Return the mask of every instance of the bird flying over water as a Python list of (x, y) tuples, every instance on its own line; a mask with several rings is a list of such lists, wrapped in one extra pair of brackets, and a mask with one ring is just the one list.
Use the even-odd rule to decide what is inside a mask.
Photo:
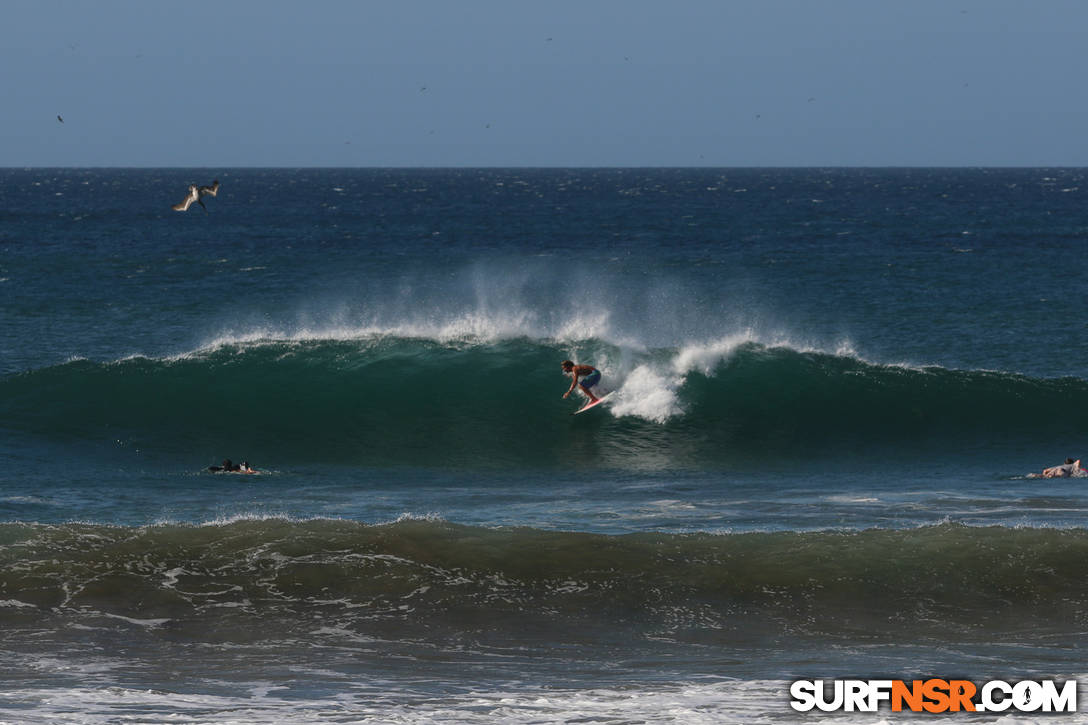
[(211, 186), (203, 185), (202, 186), (190, 185), (186, 198), (181, 202), (172, 206), (172, 209), (179, 211), (187, 211), (194, 201), (197, 203), (207, 212), (207, 208), (201, 200), (204, 195), (216, 197), (220, 183), (216, 179)]
[(58, 113), (57, 118), (58, 122), (63, 123), (64, 123), (63, 118)]

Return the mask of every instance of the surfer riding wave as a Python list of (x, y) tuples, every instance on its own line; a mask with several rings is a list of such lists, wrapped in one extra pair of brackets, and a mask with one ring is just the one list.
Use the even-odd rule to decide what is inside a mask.
[(592, 390), (601, 381), (601, 372), (592, 366), (588, 365), (577, 365), (569, 360), (564, 360), (561, 364), (564, 374), (571, 375), (573, 379), (570, 388), (562, 397), (566, 400), (578, 385), (592, 403), (596, 403), (599, 399)]

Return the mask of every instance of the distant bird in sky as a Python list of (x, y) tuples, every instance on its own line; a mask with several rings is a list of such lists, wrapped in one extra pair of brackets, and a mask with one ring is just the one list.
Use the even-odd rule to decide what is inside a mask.
[(57, 118), (57, 119), (60, 123), (64, 123), (63, 118), (58, 113)]
[(207, 213), (207, 209), (201, 199), (205, 195), (216, 197), (220, 183), (216, 179), (211, 186), (206, 185), (202, 186), (190, 185), (187, 197), (181, 202), (172, 206), (172, 209), (179, 211), (187, 211), (194, 201), (198, 203)]

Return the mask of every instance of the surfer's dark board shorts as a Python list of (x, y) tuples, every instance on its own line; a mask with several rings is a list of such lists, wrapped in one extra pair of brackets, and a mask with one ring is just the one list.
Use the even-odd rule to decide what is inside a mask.
[(579, 383), (586, 388), (591, 388), (599, 383), (601, 379), (601, 371), (596, 370), (584, 378)]

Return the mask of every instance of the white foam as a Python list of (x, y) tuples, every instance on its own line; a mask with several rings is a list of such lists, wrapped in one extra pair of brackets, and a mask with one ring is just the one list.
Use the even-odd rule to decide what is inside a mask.
[(170, 618), (151, 618), (145, 619), (135, 618), (103, 612), (101, 616), (119, 620), (141, 627), (152, 628), (160, 627), (172, 621)]
[(672, 368), (677, 375), (685, 375), (690, 372), (696, 371), (708, 376), (712, 374), (717, 366), (736, 352), (741, 346), (755, 342), (755, 338), (751, 330), (747, 331), (706, 343), (693, 344), (683, 347), (672, 361)]
[(46, 499), (38, 496), (28, 495), (14, 495), (12, 496), (0, 497), (0, 501), (7, 503), (17, 503), (40, 504), (48, 503)]
[[(806, 720), (834, 725), (865, 723), (869, 725), (898, 725), (920, 721), (913, 713), (828, 713), (806, 719), (789, 707), (789, 682), (757, 680), (577, 690), (552, 688), (499, 689), (444, 696), (412, 696), (398, 690), (395, 680), (355, 683), (350, 689), (316, 700), (278, 694), (290, 688), (266, 680), (232, 686), (241, 693), (237, 696), (118, 687), (77, 687), (65, 689), (5, 688), (0, 694), (0, 723), (31, 725), (72, 721), (73, 712), (84, 725), (102, 725), (124, 721), (152, 722), (183, 721), (192, 725), (257, 725), (288, 722), (304, 725), (332, 722), (373, 722), (408, 725), (439, 722), (470, 725), (501, 722), (513, 725), (546, 722), (608, 722), (683, 723), (693, 725), (765, 725)], [(1009, 725), (1040, 722), (1038, 716), (1005, 714), (984, 721)], [(965, 724), (979, 722), (974, 713), (953, 713), (940, 716), (941, 723)], [(1058, 718), (1063, 725), (1086, 725), (1088, 713), (1069, 713)]]
[(164, 578), (162, 584), (163, 588), (174, 588), (177, 584), (180, 576), (189, 573), (179, 566), (162, 573)]
[(750, 330), (706, 343), (685, 345), (667, 362), (648, 362), (636, 365), (624, 378), (611, 411), (616, 417), (631, 416), (662, 424), (672, 418), (683, 415), (685, 411), (678, 394), (689, 372), (696, 371), (708, 376), (713, 374), (716, 367), (743, 345), (755, 341), (755, 336)]
[(529, 688), (523, 691), (502, 690), (469, 692), (445, 697), (407, 697), (396, 691), (394, 682), (384, 682), (380, 691), (364, 683), (354, 686), (358, 692), (340, 693), (318, 700), (278, 695), (287, 687), (260, 681), (235, 686), (243, 695), (233, 696), (119, 687), (78, 687), (65, 689), (7, 688), (0, 695), (0, 722), (18, 722), (30, 725), (68, 719), (74, 711), (80, 713), (79, 722), (94, 725), (137, 719), (143, 722), (183, 720), (194, 725), (214, 724), (311, 723), (337, 722), (430, 723), (465, 723), (612, 722), (754, 724), (782, 721), (774, 714), (789, 716), (783, 693), (787, 692), (785, 683), (735, 683), (706, 685), (700, 684), (643, 688), (572, 690)]
[(623, 380), (611, 409), (612, 415), (638, 417), (652, 422), (663, 423), (686, 412), (678, 394), (690, 373), (698, 373), (709, 377), (715, 375), (716, 369), (745, 345), (754, 344), (769, 348), (782, 348), (802, 352), (818, 352), (859, 359), (851, 343), (847, 341), (836, 342), (832, 349), (797, 343), (785, 335), (759, 335), (749, 328), (741, 332), (708, 341), (683, 345), (672, 357), (665, 361), (638, 362), (629, 372), (610, 370), (607, 365), (599, 365), (609, 376)]
[(617, 394), (616, 402), (611, 405), (611, 413), (617, 417), (632, 416), (658, 423), (663, 423), (673, 417), (681, 415), (684, 411), (678, 398), (677, 391), (683, 381), (675, 375), (669, 375), (649, 365), (639, 365), (627, 376)]
[[(398, 523), (407, 522), (418, 521), (436, 523), (443, 523), (446, 521), (442, 515), (434, 512), (420, 514), (409, 512), (404, 512), (397, 516), (393, 521), (389, 522), (394, 524)], [(376, 523), (375, 526), (384, 525), (381, 523)]]
[(839, 495), (831, 495), (826, 497), (827, 501), (835, 503), (879, 503), (880, 499), (876, 497), (860, 495), (852, 495), (843, 494)]

